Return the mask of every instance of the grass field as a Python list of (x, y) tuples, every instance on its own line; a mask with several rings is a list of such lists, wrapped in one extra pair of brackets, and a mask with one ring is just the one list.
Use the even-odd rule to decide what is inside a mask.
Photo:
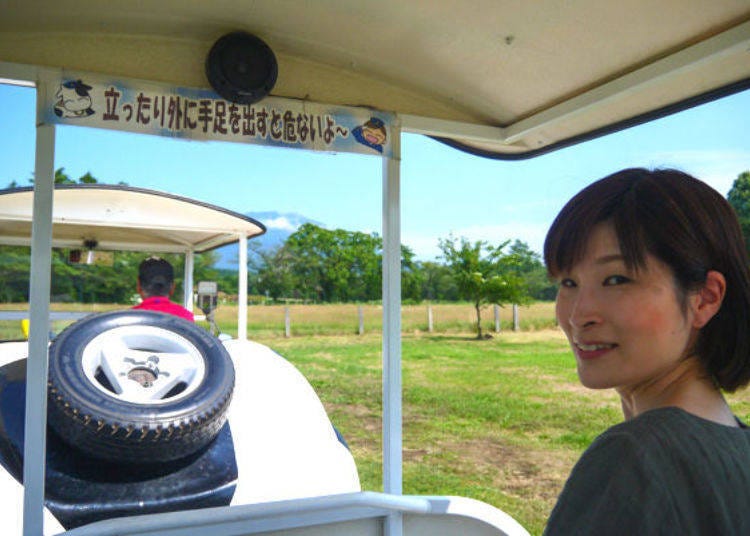
[[(580, 387), (566, 341), (557, 330), (543, 330), (534, 332), (504, 333), (484, 341), (473, 340), (471, 333), (442, 335), (410, 334), (403, 337), (404, 467), (404, 493), (460, 495), (479, 499), (503, 509), (524, 525), (532, 534), (539, 534), (571, 468), (586, 446), (603, 430), (622, 419), (617, 396), (611, 391), (593, 391)], [(357, 462), (364, 489), (382, 490), (381, 471), (381, 339), (375, 335), (358, 336), (321, 336), (309, 338), (259, 338), (293, 362), (314, 385), (335, 423), (347, 439)], [(731, 396), (729, 400), (740, 419), (750, 421), (750, 393)]]
[[(510, 308), (502, 310), (503, 330), (488, 340), (475, 340), (471, 331), (472, 310), (468, 305), (433, 305), (435, 333), (427, 333), (426, 306), (405, 306), (402, 320), (404, 480), (404, 493), (460, 495), (479, 499), (503, 509), (522, 523), (532, 534), (540, 534), (565, 478), (585, 447), (603, 430), (622, 419), (617, 398), (613, 392), (586, 390), (579, 385), (566, 341), (552, 321), (552, 304), (537, 304), (520, 310), (522, 332), (512, 332)], [(355, 458), (364, 490), (381, 490), (382, 410), (380, 307), (364, 305), (365, 335), (357, 335), (357, 306), (351, 305), (298, 306), (290, 306), (293, 337), (284, 337), (284, 308), (280, 306), (254, 306), (249, 311), (249, 336), (272, 347), (296, 365), (316, 388), (334, 423), (347, 439)], [(750, 422), (750, 392), (728, 396), (736, 415)], [(224, 331), (235, 333), (235, 309), (221, 307), (217, 318)], [(104, 310), (113, 306), (78, 306), (78, 310)], [(487, 330), (493, 331), (492, 309), (487, 312)], [(53, 308), (71, 310), (68, 304)], [(5, 329), (21, 331), (15, 324)]]

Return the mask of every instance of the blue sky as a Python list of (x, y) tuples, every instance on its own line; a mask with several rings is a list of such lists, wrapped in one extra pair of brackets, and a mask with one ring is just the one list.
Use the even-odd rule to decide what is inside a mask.
[[(586, 184), (618, 169), (634, 166), (676, 167), (699, 177), (725, 195), (738, 174), (750, 168), (750, 90), (664, 119), (535, 158), (516, 162), (493, 161), (464, 154), (422, 136), (405, 134), (402, 147), (402, 241), (416, 252), (419, 259), (428, 260), (438, 255), (437, 240), (451, 234), (498, 244), (507, 239), (522, 239), (539, 252), (548, 226), (565, 201)], [(176, 140), (71, 126), (58, 127), (55, 162), (74, 179), (88, 171), (103, 182), (119, 182), (172, 192), (243, 212), (271, 211), (297, 213), (330, 227), (377, 233), (381, 228), (382, 163), (378, 157), (346, 154), (331, 154), (226, 143)], [(15, 180), (25, 185), (34, 167), (34, 90), (0, 84), (0, 188)], [(282, 219), (264, 222), (268, 227), (289, 225)]]

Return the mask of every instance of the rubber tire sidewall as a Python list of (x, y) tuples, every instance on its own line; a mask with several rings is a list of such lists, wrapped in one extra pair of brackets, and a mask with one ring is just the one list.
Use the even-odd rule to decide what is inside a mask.
[[(88, 454), (104, 460), (149, 463), (175, 460), (190, 455), (208, 444), (218, 433), (224, 423), (234, 384), (234, 370), (230, 356), (220, 341), (195, 324), (173, 315), (143, 310), (129, 310), (91, 315), (68, 327), (51, 343), (49, 355), (48, 423), (66, 442)], [(197, 348), (205, 363), (205, 375), (192, 393), (175, 401), (157, 404), (140, 404), (124, 401), (108, 395), (91, 383), (82, 366), (82, 353), (94, 337), (114, 328), (139, 325), (151, 326), (177, 333)]]

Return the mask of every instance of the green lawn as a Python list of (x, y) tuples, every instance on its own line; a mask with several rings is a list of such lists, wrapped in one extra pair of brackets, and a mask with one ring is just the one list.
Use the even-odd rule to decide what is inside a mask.
[[(462, 495), (488, 502), (511, 514), (533, 534), (540, 534), (570, 469), (587, 445), (601, 432), (622, 419), (618, 398), (613, 391), (592, 391), (579, 386), (568, 344), (557, 330), (520, 333), (503, 333), (490, 340), (476, 341), (469, 332), (462, 335), (405, 335), (403, 339), (404, 459), (404, 493)], [(356, 459), (364, 489), (381, 491), (381, 343), (379, 335), (284, 338), (261, 339), (295, 364), (310, 380), (324, 402), (333, 421), (347, 439)], [(750, 393), (729, 396), (732, 407), (740, 418), (750, 422)]]
[[(476, 341), (469, 335), (404, 336), (403, 342), (404, 426), (404, 493), (461, 495), (479, 499), (501, 508), (519, 520), (533, 534), (541, 533), (547, 516), (575, 460), (596, 435), (620, 419), (619, 406), (614, 393), (586, 391), (579, 387), (567, 345), (557, 332), (550, 331), (527, 334), (504, 333), (490, 340)], [(381, 490), (381, 345), (379, 336), (278, 339), (263, 340), (295, 364), (306, 375), (321, 396), (333, 420), (349, 442), (359, 468), (364, 489)]]
[[(429, 335), (421, 326), (425, 306), (412, 306), (404, 312), (403, 358), (404, 442), (404, 493), (462, 495), (488, 502), (511, 514), (533, 534), (541, 534), (547, 517), (572, 466), (588, 444), (601, 432), (622, 419), (618, 399), (613, 391), (593, 391), (582, 388), (577, 381), (573, 359), (562, 334), (556, 328), (542, 328), (550, 323), (551, 304), (538, 304), (520, 312), (528, 319), (517, 334), (505, 328), (491, 339), (478, 341), (459, 319), (471, 317), (462, 305), (441, 305), (434, 310), (437, 318), (454, 318), (453, 327)], [(328, 335), (304, 335), (293, 332), (292, 338), (283, 337), (283, 307), (254, 307), (250, 313), (250, 337), (272, 347), (296, 365), (315, 387), (337, 428), (343, 433), (353, 451), (364, 490), (382, 490), (381, 403), (381, 336), (371, 325), (362, 336), (355, 335), (356, 305), (333, 305), (329, 306), (297, 306), (297, 316), (306, 318), (311, 332)], [(750, 394), (746, 391), (728, 397), (738, 417), (750, 423)], [(228, 322), (232, 312), (224, 310), (220, 322)], [(374, 319), (379, 307), (372, 305), (368, 316)]]

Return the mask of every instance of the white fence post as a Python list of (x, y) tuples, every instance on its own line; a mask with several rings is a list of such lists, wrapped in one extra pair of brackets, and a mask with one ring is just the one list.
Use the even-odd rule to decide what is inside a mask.
[(433, 315), (432, 306), (428, 304), (427, 308), (428, 326), (428, 333), (432, 333), (434, 328), (433, 325)]
[(290, 339), (291, 335), (291, 326), (290, 309), (287, 305), (284, 309), (285, 319), (285, 337)]
[(358, 334), (363, 336), (364, 332), (364, 320), (363, 307), (360, 305), (358, 305)]
[(494, 305), (494, 315), (495, 331), (496, 333), (500, 333), (501, 329), (500, 318), (500, 310), (499, 305), (495, 304)]
[(519, 315), (518, 306), (517, 304), (513, 304), (513, 331), (519, 331)]

